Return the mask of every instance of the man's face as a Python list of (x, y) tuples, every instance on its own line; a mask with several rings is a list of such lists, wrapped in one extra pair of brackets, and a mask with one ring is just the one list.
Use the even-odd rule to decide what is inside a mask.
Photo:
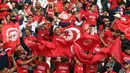
[(125, 70), (126, 68), (127, 70), (130, 66), (130, 64), (126, 63), (124, 65)]
[(55, 34), (58, 35), (62, 34), (61, 33), (61, 32), (60, 28), (56, 28), (55, 30)]
[(95, 9), (96, 9), (94, 5), (91, 7), (91, 11), (95, 11)]
[(36, 8), (40, 8), (41, 6), (40, 2), (36, 2)]
[(124, 51), (126, 52), (125, 53), (129, 55), (130, 55), (130, 50), (128, 49)]
[(27, 9), (29, 5), (26, 3), (24, 6), (25, 9)]
[(33, 17), (31, 16), (28, 17), (28, 22), (33, 22)]
[(28, 30), (26, 30), (25, 33), (27, 37), (31, 35), (31, 32)]
[(125, 39), (125, 35), (120, 35), (120, 39), (123, 40)]
[(15, 8), (16, 5), (13, 1), (12, 6), (12, 8)]

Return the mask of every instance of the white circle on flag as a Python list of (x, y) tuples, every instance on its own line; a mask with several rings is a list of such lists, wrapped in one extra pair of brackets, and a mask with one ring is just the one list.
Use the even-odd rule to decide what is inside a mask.
[(18, 38), (18, 33), (19, 33), (17, 28), (9, 28), (8, 30), (7, 28), (6, 34), (6, 38), (7, 36), (8, 40), (12, 41), (16, 41)]

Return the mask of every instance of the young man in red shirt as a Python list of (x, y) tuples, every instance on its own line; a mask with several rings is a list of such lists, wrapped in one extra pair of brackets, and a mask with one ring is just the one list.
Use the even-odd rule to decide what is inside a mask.
[(53, 60), (51, 61), (55, 64), (56, 68), (55, 73), (70, 73), (70, 64), (67, 57), (60, 57), (60, 60), (59, 61), (55, 60)]
[(92, 4), (92, 5), (89, 6), (89, 10), (86, 12), (85, 16), (87, 20), (87, 22), (91, 23), (89, 24), (92, 25), (96, 26), (98, 14), (98, 12), (94, 10), (96, 10), (96, 6)]
[(33, 73), (50, 73), (49, 65), (45, 62), (43, 62), (44, 57), (40, 56), (39, 56), (38, 60), (35, 60), (35, 64), (34, 71)]
[(113, 43), (114, 40), (119, 36), (121, 31), (119, 30), (117, 30), (111, 29), (107, 31), (103, 33), (104, 34), (99, 36), (102, 44), (105, 46), (103, 47), (107, 47), (112, 43)]
[(31, 64), (32, 67), (35, 65), (30, 63), (38, 57), (31, 55), (33, 56), (29, 59), (28, 60), (27, 52), (23, 50), (24, 51), (20, 51), (18, 54), (19, 58), (16, 62), (17, 62), (17, 73), (28, 73), (29, 64)]

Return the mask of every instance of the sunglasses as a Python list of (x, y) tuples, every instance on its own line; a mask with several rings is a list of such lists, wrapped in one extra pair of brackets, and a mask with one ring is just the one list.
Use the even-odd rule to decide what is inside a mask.
[(124, 62), (124, 65), (128, 65), (128, 63), (126, 62)]

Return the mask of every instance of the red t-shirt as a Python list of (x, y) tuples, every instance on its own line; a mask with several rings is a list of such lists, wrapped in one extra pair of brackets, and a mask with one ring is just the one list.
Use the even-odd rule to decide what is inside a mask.
[(130, 73), (130, 70), (127, 70), (126, 73)]
[(74, 72), (75, 73), (83, 73), (83, 66), (75, 65)]
[(130, 60), (130, 55), (128, 55), (123, 52), (122, 55), (123, 53), (123, 62), (127, 62), (125, 61)]
[(70, 73), (70, 64), (68, 63), (64, 63), (58, 62), (56, 66), (56, 73)]
[(87, 12), (86, 13), (85, 17), (87, 17), (87, 22), (88, 22), (92, 25), (96, 25), (97, 22), (96, 21), (98, 16), (96, 12), (92, 13), (89, 11)]
[(17, 62), (17, 73), (28, 73), (28, 66), (30, 65), (19, 65), (19, 62), (23, 61), (19, 59), (15, 62)]
[(34, 36), (30, 36), (28, 37), (24, 37), (24, 41), (26, 45), (30, 45), (31, 44), (35, 41), (37, 41), (37, 40)]
[(88, 73), (96, 73), (97, 69), (97, 65), (87, 65), (89, 64), (85, 65), (84, 63), (83, 68), (84, 69), (83, 72)]
[(110, 10), (111, 10), (115, 9), (118, 5), (118, 4), (117, 0), (108, 0), (108, 1), (110, 4)]
[(48, 16), (53, 16), (54, 12), (54, 9), (48, 9), (48, 13), (47, 11)]
[[(47, 63), (43, 62), (39, 64), (35, 70), (34, 68), (34, 73), (46, 73), (49, 68), (49, 65)], [(35, 63), (38, 62), (36, 59)]]
[(112, 33), (109, 29), (108, 31), (104, 32), (104, 42), (107, 44), (111, 44), (114, 40), (114, 36), (113, 38)]

